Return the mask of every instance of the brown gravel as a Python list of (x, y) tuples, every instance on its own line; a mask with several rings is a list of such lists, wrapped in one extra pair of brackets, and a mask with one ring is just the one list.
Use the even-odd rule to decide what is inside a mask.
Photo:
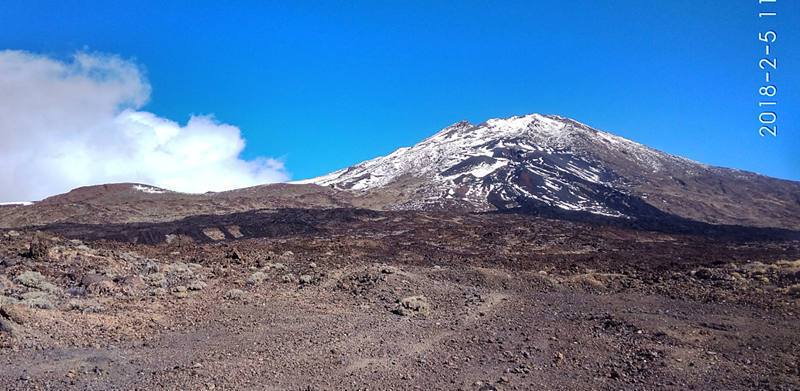
[(510, 215), (437, 214), (430, 212), (296, 211), (245, 215), (214, 216), (161, 224), (50, 227), (38, 233), (30, 230), (0, 231), (0, 389), (149, 389), (400, 390), (659, 389), (800, 390), (800, 320), (797, 287), (800, 282), (799, 242), (669, 234)]

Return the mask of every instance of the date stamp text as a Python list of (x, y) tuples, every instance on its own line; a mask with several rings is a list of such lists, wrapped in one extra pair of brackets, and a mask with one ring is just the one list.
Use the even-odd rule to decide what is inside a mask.
[(760, 124), (759, 133), (762, 137), (769, 135), (773, 137), (777, 137), (778, 107), (778, 89), (775, 79), (776, 72), (778, 68), (778, 60), (775, 51), (774, 44), (778, 38), (778, 34), (774, 29), (770, 29), (778, 15), (776, 7), (778, 0), (757, 0), (759, 8), (758, 13), (758, 17), (766, 26), (763, 32), (759, 32), (758, 39), (763, 45), (763, 54), (758, 61), (758, 67), (762, 72), (763, 82), (758, 89), (759, 99), (758, 104), (760, 111), (758, 118)]

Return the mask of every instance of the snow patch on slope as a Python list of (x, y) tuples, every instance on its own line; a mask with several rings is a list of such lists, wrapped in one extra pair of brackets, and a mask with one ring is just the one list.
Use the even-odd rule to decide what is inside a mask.
[(622, 216), (620, 212), (607, 207), (603, 201), (591, 198), (593, 185), (612, 187), (613, 176), (603, 167), (589, 157), (595, 149), (600, 148), (636, 161), (654, 171), (658, 171), (665, 160), (673, 157), (621, 137), (593, 129), (580, 123), (562, 117), (532, 114), (502, 119), (491, 119), (479, 125), (473, 125), (465, 121), (454, 124), (413, 146), (401, 148), (386, 156), (376, 158), (324, 176), (294, 183), (310, 183), (358, 192), (364, 192), (393, 185), (400, 177), (415, 177), (425, 184), (414, 191), (414, 199), (396, 207), (403, 209), (413, 209), (450, 200), (466, 201), (480, 211), (496, 208), (488, 199), (493, 195), (510, 207), (519, 206), (520, 199), (536, 200), (541, 203), (567, 210), (583, 211), (610, 216)]
[(0, 206), (28, 206), (33, 205), (33, 202), (29, 201), (19, 201), (17, 202), (0, 202)]
[(150, 194), (163, 194), (167, 192), (167, 190), (155, 187), (142, 185), (135, 185), (134, 184), (133, 189), (138, 191)]

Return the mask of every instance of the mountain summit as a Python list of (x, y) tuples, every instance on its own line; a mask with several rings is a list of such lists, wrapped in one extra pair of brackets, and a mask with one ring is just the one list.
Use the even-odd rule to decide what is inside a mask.
[(313, 183), (359, 194), (381, 208), (394, 209), (459, 209), (482, 211), (519, 209), (581, 212), (621, 218), (653, 217), (664, 214), (711, 223), (800, 228), (800, 184), (741, 171), (710, 166), (665, 153), (567, 118), (551, 115), (531, 114), (501, 119), (492, 119), (477, 125), (464, 121), (453, 124), (415, 145), (302, 183)]
[[(216, 193), (187, 194), (135, 183), (110, 184), (84, 187), (37, 202), (30, 206), (8, 205), (0, 207), (0, 228), (67, 223), (97, 224), (170, 221), (205, 214), (226, 214), (268, 209), (303, 208), (307, 209), (360, 208), (379, 210), (437, 210), (460, 213), (471, 212), (509, 211), (531, 213), (549, 217), (596, 221), (629, 222), (643, 228), (684, 227), (691, 222), (800, 230), (800, 182), (781, 180), (737, 170), (710, 166), (669, 154), (560, 116), (532, 114), (502, 119), (492, 119), (477, 125), (464, 121), (453, 124), (417, 144), (321, 177), (289, 184), (273, 184)], [(693, 231), (710, 229), (705, 225), (691, 225)]]

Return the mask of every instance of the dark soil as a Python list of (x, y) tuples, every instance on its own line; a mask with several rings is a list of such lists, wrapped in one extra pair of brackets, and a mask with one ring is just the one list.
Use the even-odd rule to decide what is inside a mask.
[(655, 389), (800, 390), (800, 242), (788, 240), (747, 240), (746, 236), (699, 236), (513, 215), (370, 211), (341, 209), (264, 211), (220, 216), (200, 216), (157, 224), (80, 225), (66, 224), (0, 233), (0, 389), (192, 389), (359, 390), (454, 389), (651, 390)]

